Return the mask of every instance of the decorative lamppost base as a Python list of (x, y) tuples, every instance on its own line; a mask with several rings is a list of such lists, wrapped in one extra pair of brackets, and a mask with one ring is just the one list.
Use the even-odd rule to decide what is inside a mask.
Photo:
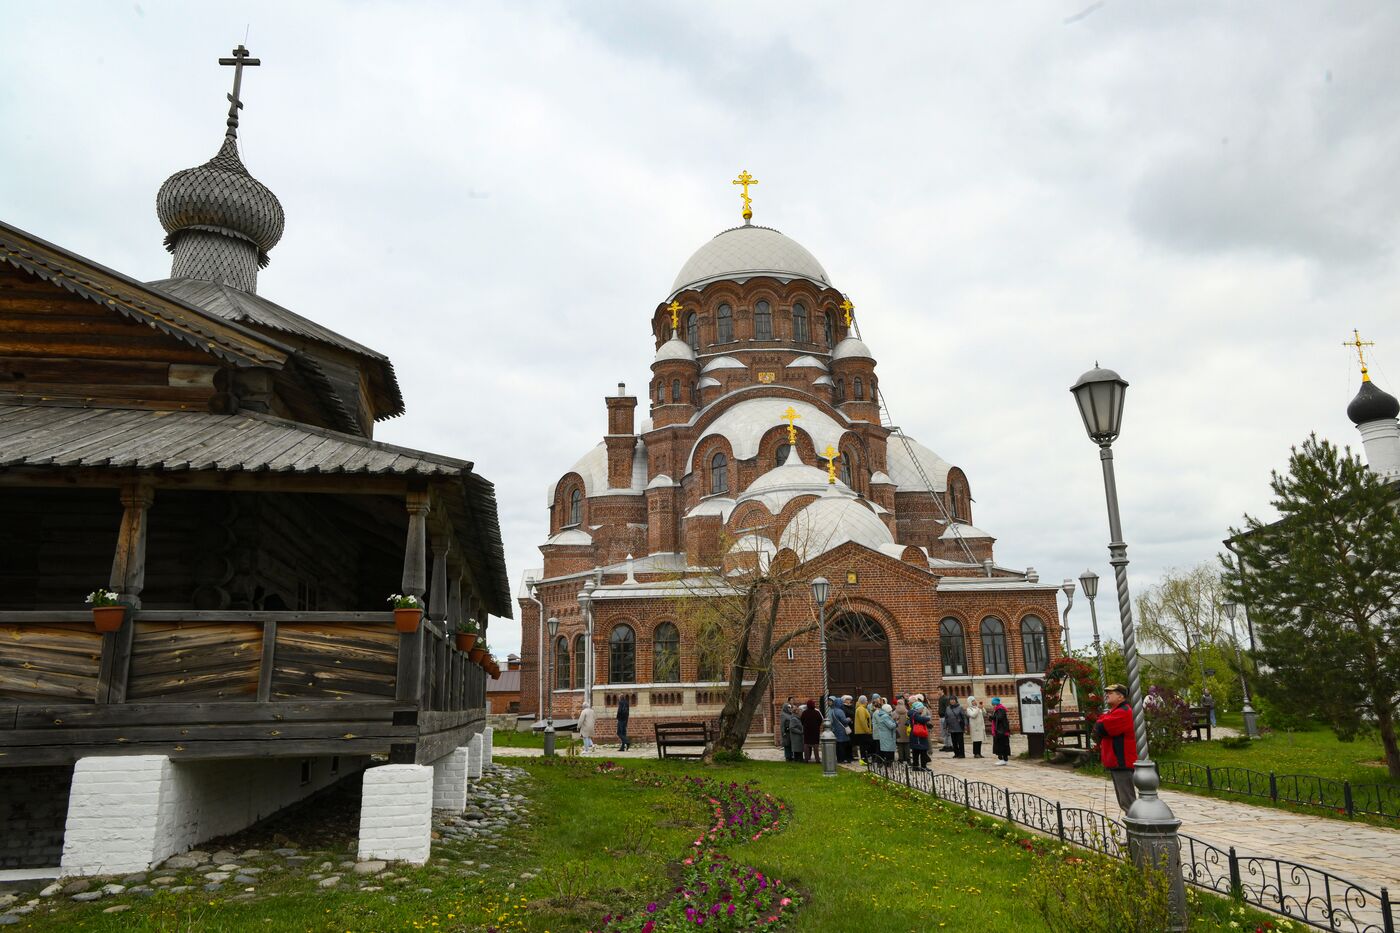
[(1257, 723), (1257, 713), (1251, 706), (1246, 705), (1242, 713), (1245, 733), (1248, 738), (1258, 738), (1260, 734)]
[(1124, 817), (1130, 856), (1141, 869), (1165, 872), (1169, 887), (1170, 920), (1167, 929), (1171, 931), (1185, 931), (1188, 926), (1187, 900), (1181, 866), (1180, 843), (1178, 832), (1181, 822), (1157, 794), (1159, 780), (1155, 764), (1149, 760), (1141, 759), (1135, 763), (1133, 782), (1139, 796)]
[(836, 750), (836, 742), (834, 734), (828, 726), (821, 735), (821, 755), (824, 777), (835, 777), (837, 773)]
[(556, 734), (551, 722), (544, 731), (544, 749), (543, 753), (545, 757), (551, 757), (555, 756)]

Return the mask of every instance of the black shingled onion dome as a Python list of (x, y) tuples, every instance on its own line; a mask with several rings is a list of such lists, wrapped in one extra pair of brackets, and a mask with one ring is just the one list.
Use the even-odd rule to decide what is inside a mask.
[(1400, 401), (1368, 380), (1362, 382), (1360, 389), (1347, 408), (1347, 414), (1354, 425), (1359, 425), (1378, 420), (1395, 419), (1400, 413)]

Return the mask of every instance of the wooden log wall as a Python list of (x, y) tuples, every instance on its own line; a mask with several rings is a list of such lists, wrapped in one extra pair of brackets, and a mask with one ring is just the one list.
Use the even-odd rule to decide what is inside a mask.
[(0, 699), (28, 703), (92, 702), (96, 697), (103, 637), (88, 623), (53, 623), (19, 625), (0, 623)]
[(136, 626), (127, 681), (126, 697), (129, 702), (143, 701), (180, 702), (226, 700), (255, 700), (257, 696), (263, 639), (262, 625), (203, 620), (199, 622), (139, 622)]
[(0, 396), (21, 401), (67, 399), (83, 404), (206, 411), (215, 392), (213, 356), (5, 263), (0, 266)]
[(271, 695), (277, 699), (314, 699), (381, 698), (392, 701), (395, 697), (399, 637), (389, 626), (350, 626), (309, 623), (280, 623), (276, 630), (274, 663), (271, 678)]
[(86, 595), (109, 580), (122, 511), (117, 488), (65, 490), (38, 488), (0, 488), (0, 610), (56, 609), (83, 609)]

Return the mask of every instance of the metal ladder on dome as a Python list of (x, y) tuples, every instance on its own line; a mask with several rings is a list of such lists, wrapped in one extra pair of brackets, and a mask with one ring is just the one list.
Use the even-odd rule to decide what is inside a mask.
[[(881, 424), (900, 440), (910, 461), (919, 475), (924, 487), (928, 491), (943, 517), (944, 525), (953, 531), (953, 535), (970, 565), (979, 565), (960, 530), (960, 523), (953, 520), (915, 451), (910, 438), (894, 422), (888, 408), (884, 391), (879, 389), (877, 395)], [(852, 328), (857, 338), (862, 340), (858, 319), (852, 318)]]

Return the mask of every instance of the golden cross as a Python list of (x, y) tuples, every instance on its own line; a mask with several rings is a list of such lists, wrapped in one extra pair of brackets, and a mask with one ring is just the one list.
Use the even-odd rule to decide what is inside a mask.
[(1359, 336), (1359, 331), (1354, 329), (1354, 336), (1353, 340), (1344, 342), (1343, 346), (1349, 347), (1354, 346), (1357, 352), (1361, 368), (1362, 378), (1362, 382), (1370, 382), (1367, 365), (1365, 363), (1363, 347), (1375, 345), (1374, 341), (1363, 341)]
[(789, 406), (781, 417), (788, 423), (788, 429), (789, 445), (795, 447), (796, 445), (796, 439), (795, 420), (800, 419), (801, 415), (797, 413), (793, 407)]
[(824, 452), (824, 455), (828, 461), (828, 484), (836, 484), (836, 463), (840, 456), (839, 452), (831, 445), (829, 444)]
[(854, 306), (847, 296), (839, 307), (845, 312), (845, 323), (848, 329), (851, 327), (853, 318), (852, 314)]
[(749, 186), (759, 184), (758, 180), (749, 174), (747, 170), (743, 170), (731, 183), (742, 186), (741, 196), (743, 200), (743, 217), (746, 222), (752, 219), (751, 198), (748, 192)]
[(671, 313), (673, 331), (678, 333), (679, 325), (679, 314), (683, 307), (678, 301), (673, 300), (668, 307)]

